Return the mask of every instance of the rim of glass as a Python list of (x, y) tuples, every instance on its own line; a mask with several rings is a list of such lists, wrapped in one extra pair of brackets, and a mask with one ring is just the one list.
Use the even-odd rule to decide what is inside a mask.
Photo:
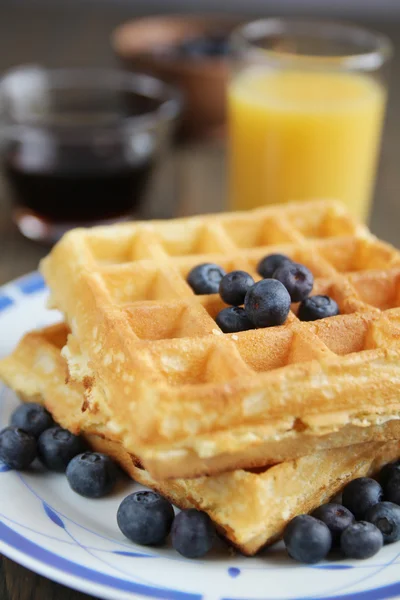
[[(74, 86), (80, 86), (84, 89), (119, 89), (136, 93), (160, 103), (157, 107), (137, 115), (127, 116), (120, 115), (114, 120), (104, 126), (131, 125), (141, 125), (149, 122), (171, 120), (177, 117), (181, 111), (183, 104), (183, 97), (180, 91), (161, 80), (146, 74), (109, 68), (49, 68), (28, 64), (12, 68), (6, 71), (0, 79), (0, 116), (5, 113), (3, 102), (7, 95), (7, 87), (10, 83), (11, 78), (31, 72), (44, 74), (51, 90), (57, 90)], [(40, 115), (34, 113), (23, 119), (11, 120), (11, 125), (19, 127), (31, 125), (52, 128), (69, 129), (102, 127), (105, 125), (96, 125), (81, 123), (77, 124), (71, 123), (61, 125), (52, 121), (46, 114)]]
[[(393, 53), (393, 47), (389, 38), (385, 35), (368, 28), (343, 22), (332, 20), (296, 18), (269, 18), (252, 21), (244, 24), (234, 30), (231, 35), (231, 41), (234, 52), (246, 54), (259, 61), (279, 64), (285, 67), (303, 63), (306, 68), (320, 67), (336, 70), (347, 70), (370, 71), (377, 70), (390, 59)], [(357, 39), (372, 45), (370, 50), (341, 55), (314, 55), (265, 49), (258, 46), (256, 42), (275, 34), (289, 35), (309, 31), (316, 38), (338, 40), (342, 37), (352, 42), (356, 50)]]

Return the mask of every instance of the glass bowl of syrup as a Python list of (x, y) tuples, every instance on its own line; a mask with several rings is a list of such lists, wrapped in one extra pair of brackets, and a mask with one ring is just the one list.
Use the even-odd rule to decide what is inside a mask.
[(177, 91), (159, 80), (145, 75), (114, 70), (94, 69), (47, 69), (31, 66), (12, 69), (0, 80), (0, 146), (3, 170), (14, 202), (14, 219), (23, 235), (32, 239), (53, 243), (66, 231), (74, 227), (109, 223), (132, 218), (139, 210), (145, 196), (146, 187), (158, 158), (169, 145), (174, 126), (181, 109), (181, 100)]

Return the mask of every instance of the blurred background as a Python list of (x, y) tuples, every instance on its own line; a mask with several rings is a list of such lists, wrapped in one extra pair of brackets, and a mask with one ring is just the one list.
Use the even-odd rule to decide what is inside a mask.
[[(171, 39), (180, 35), (175, 23), (164, 28), (164, 24), (134, 23), (140, 17), (171, 15), (208, 15), (208, 23), (218, 24), (221, 17), (233, 19), (229, 26), (258, 17), (285, 16), (306, 16), (342, 19), (378, 30), (390, 37), (394, 46), (395, 57), (391, 64), (389, 101), (371, 220), (372, 230), (380, 237), (398, 245), (397, 223), (400, 212), (398, 193), (400, 186), (400, 170), (398, 166), (398, 144), (400, 140), (400, 5), (397, 0), (277, 0), (137, 0), (48, 0), (2, 0), (0, 4), (0, 69), (2, 73), (13, 67), (27, 63), (52, 68), (75, 67), (117, 67), (150, 71), (163, 78), (176, 81), (185, 88), (186, 95), (195, 105), (190, 115), (184, 108), (184, 121), (152, 165), (139, 215), (144, 217), (182, 215), (222, 210), (226, 196), (226, 139), (222, 113), (219, 108), (221, 90), (219, 81), (226, 76), (226, 68), (220, 61), (208, 61), (206, 80), (200, 68), (182, 67), (181, 55), (177, 56), (178, 71), (172, 74), (160, 62), (157, 53), (172, 52), (167, 48)], [(0, 283), (36, 268), (37, 262), (48, 250), (48, 246), (25, 239), (13, 224), (10, 188), (1, 177), (0, 185)], [(182, 49), (191, 57), (193, 66), (203, 50), (199, 47)], [(211, 52), (223, 54), (224, 49), (216, 48)], [(146, 46), (152, 47), (150, 62)], [(153, 40), (160, 40), (158, 48)]]

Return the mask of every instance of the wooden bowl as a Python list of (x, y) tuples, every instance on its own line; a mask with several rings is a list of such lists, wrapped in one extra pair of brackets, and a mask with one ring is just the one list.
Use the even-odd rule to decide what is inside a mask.
[(193, 59), (175, 51), (184, 40), (212, 34), (228, 34), (243, 21), (243, 19), (220, 16), (159, 16), (137, 19), (121, 25), (112, 34), (112, 44), (114, 51), (123, 64), (125, 68), (147, 72), (179, 87), (184, 94), (185, 106), (182, 117), (181, 132), (184, 137), (197, 138), (223, 134), (226, 120), (226, 87), (228, 76), (228, 62), (226, 57), (205, 57)]

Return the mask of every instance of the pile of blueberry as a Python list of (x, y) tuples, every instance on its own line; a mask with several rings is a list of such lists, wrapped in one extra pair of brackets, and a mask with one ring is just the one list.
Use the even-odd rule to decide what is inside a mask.
[(383, 546), (400, 540), (400, 461), (386, 465), (381, 471), (379, 481), (366, 477), (356, 479), (347, 484), (343, 491), (341, 504), (333, 503), (323, 504), (310, 515), (299, 515), (290, 522), (284, 533), (284, 541), (288, 552), (291, 557), (302, 563), (315, 563), (326, 558), (331, 551), (338, 550), (347, 558), (356, 559), (366, 559), (375, 555)]
[(220, 266), (210, 263), (201, 264), (193, 268), (188, 274), (187, 281), (196, 294), (212, 294), (219, 293), (223, 301), (230, 306), (220, 311), (215, 320), (224, 333), (232, 333), (251, 329), (281, 325), (287, 320), (291, 304), (300, 302), (297, 315), (301, 321), (312, 321), (323, 318), (339, 315), (339, 308), (336, 302), (328, 296), (322, 295), (309, 296), (313, 288), (314, 278), (310, 270), (306, 267), (281, 254), (272, 254), (262, 258), (257, 267), (257, 273), (264, 278), (256, 283), (251, 275), (241, 270), (233, 271), (227, 274)]
[(226, 34), (215, 32), (208, 35), (197, 37), (191, 37), (183, 40), (176, 49), (177, 52), (185, 58), (197, 60), (207, 58), (224, 58), (228, 56), (230, 52), (229, 38)]
[[(66, 474), (69, 485), (77, 493), (88, 498), (100, 498), (110, 493), (116, 485), (119, 472), (117, 465), (106, 455), (89, 451), (83, 438), (75, 435), (55, 424), (49, 412), (39, 404), (27, 403), (18, 407), (11, 417), (11, 425), (0, 432), (0, 460), (11, 469), (22, 470), (27, 469), (37, 457), (48, 470)], [(160, 495), (151, 491), (141, 491), (130, 494), (122, 501), (117, 514), (117, 523), (123, 534), (132, 541), (138, 544), (153, 546), (163, 544), (170, 533), (172, 545), (179, 553), (188, 558), (198, 558), (204, 556), (212, 547), (216, 538), (216, 533), (212, 522), (208, 515), (194, 509), (182, 511), (175, 516), (172, 505)]]
[(182, 41), (174, 45), (166, 44), (157, 45), (152, 48), (151, 53), (159, 59), (163, 60), (165, 59), (182, 60), (199, 63), (210, 59), (225, 60), (231, 53), (229, 38), (224, 32), (215, 31), (205, 35), (185, 37)]
[(10, 426), (0, 431), (0, 460), (11, 469), (22, 470), (27, 469), (37, 457), (45, 468), (51, 471), (65, 473), (72, 489), (80, 495), (90, 498), (96, 498), (104, 496), (112, 490), (117, 481), (118, 469), (111, 459), (105, 455), (99, 453), (89, 452), (84, 439), (58, 426), (53, 420), (49, 412), (41, 405), (34, 403), (27, 403), (19, 406), (12, 415)]

